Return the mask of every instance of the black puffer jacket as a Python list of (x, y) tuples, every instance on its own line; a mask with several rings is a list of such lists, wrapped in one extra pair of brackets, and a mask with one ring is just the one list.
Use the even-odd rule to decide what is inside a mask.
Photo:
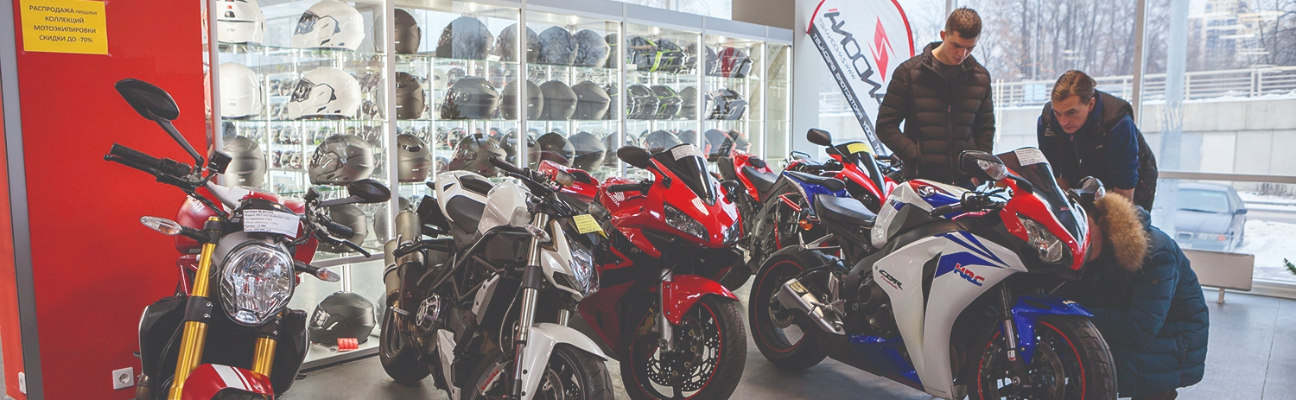
[[(995, 126), (989, 72), (970, 55), (960, 66), (959, 73), (951, 85), (941, 74), (939, 62), (932, 53), (941, 42), (934, 42), (926, 46), (922, 54), (914, 57), (897, 66), (880, 109), (875, 126), (881, 141), (904, 161), (904, 175), (907, 179), (920, 178), (955, 184), (966, 182), (969, 178), (959, 170), (957, 163), (959, 154), (965, 150), (992, 151)], [(899, 128), (903, 120), (906, 126), (903, 132)]]

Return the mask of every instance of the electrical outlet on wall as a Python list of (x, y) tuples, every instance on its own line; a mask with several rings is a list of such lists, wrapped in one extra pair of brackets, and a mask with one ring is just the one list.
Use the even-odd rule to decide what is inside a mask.
[(135, 384), (134, 379), (133, 367), (126, 367), (128, 368), (119, 369), (112, 371), (113, 377), (113, 387), (115, 390), (120, 389), (132, 388)]

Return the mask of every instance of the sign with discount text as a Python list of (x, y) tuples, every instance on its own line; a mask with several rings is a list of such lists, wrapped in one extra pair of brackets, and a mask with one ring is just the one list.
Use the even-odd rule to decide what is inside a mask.
[(108, 51), (105, 9), (105, 3), (100, 1), (70, 0), (23, 0), (20, 5), (24, 52), (40, 52), (107, 55)]

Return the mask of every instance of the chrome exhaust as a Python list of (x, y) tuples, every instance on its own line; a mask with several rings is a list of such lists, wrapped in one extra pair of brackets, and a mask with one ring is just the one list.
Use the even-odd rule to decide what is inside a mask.
[(844, 328), (840, 320), (837, 316), (837, 311), (832, 309), (830, 305), (820, 303), (815, 295), (797, 280), (793, 279), (783, 284), (781, 289), (777, 295), (777, 299), (787, 308), (799, 310), (805, 313), (822, 329), (827, 332), (841, 335), (845, 334)]

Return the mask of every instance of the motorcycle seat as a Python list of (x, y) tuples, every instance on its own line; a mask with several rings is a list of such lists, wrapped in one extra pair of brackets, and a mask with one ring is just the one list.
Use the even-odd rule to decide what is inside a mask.
[(804, 182), (821, 186), (830, 191), (834, 192), (843, 190), (846, 188), (845, 183), (837, 179), (829, 177), (823, 177), (807, 173), (792, 171), (785, 171), (784, 173), (797, 180)]
[(749, 166), (744, 166), (742, 169), (742, 173), (751, 181), (753, 186), (757, 189), (758, 193), (766, 193), (773, 187), (777, 179), (778, 175), (773, 173), (763, 173)]
[(815, 198), (815, 211), (821, 220), (831, 220), (869, 228), (873, 227), (877, 216), (856, 199), (850, 198), (845, 198), (822, 194), (817, 194)]

